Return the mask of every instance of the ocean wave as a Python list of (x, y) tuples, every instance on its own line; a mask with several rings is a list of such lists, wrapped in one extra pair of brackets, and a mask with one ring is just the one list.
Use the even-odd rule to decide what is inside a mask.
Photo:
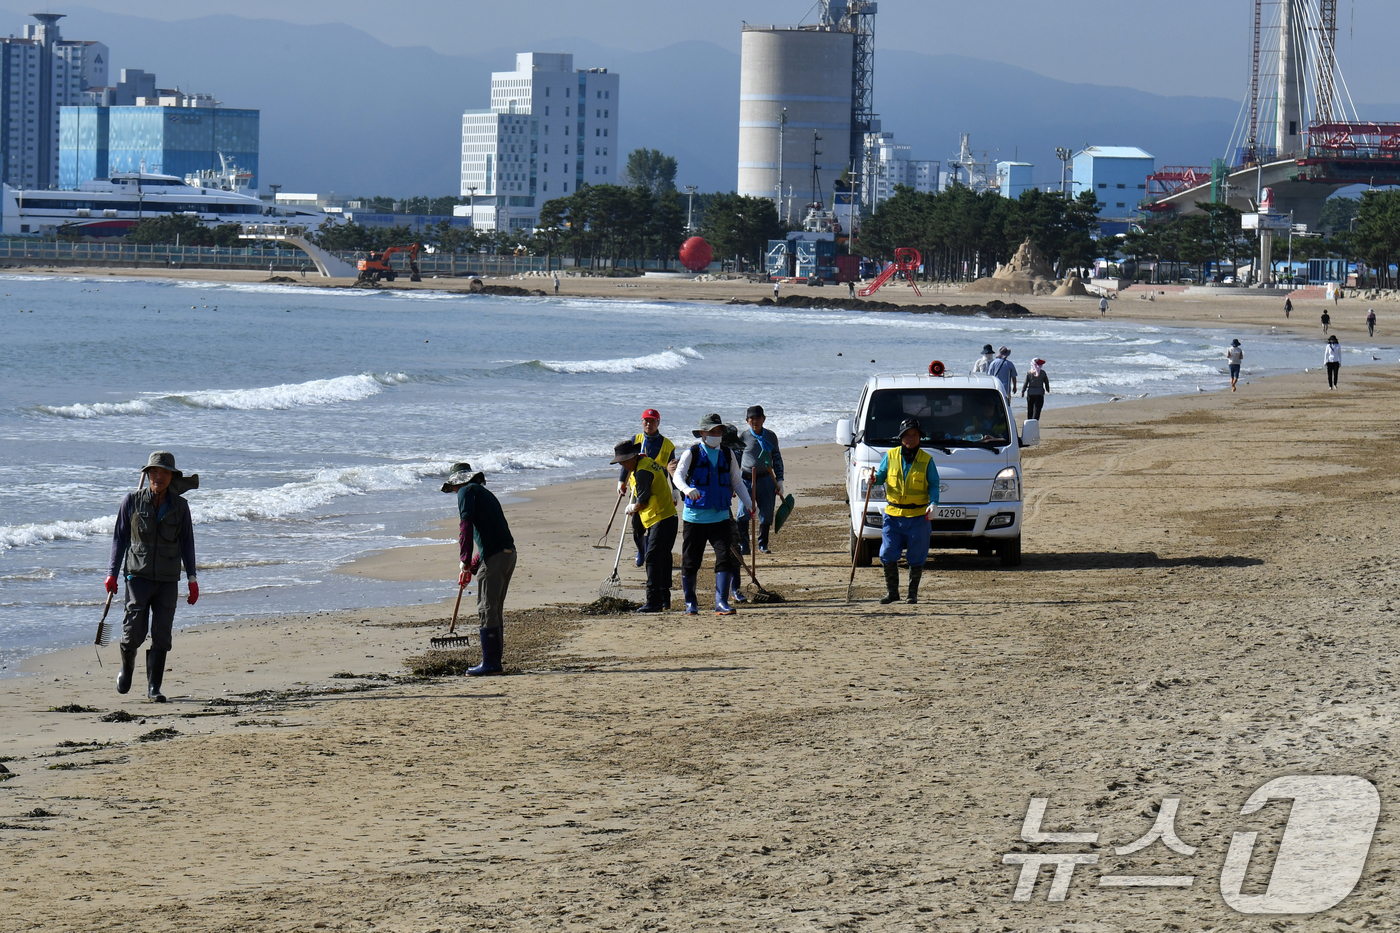
[(94, 535), (110, 535), (115, 525), (115, 516), (110, 516), (84, 521), (60, 521), (0, 526), (0, 549), (8, 549), (69, 540), (82, 540)]
[(113, 416), (146, 416), (187, 408), (211, 410), (281, 410), (365, 400), (389, 388), (411, 381), (406, 373), (367, 373), (305, 382), (250, 389), (208, 390), (185, 393), (173, 393), (114, 403), (80, 403), (63, 406), (39, 405), (34, 410), (47, 415), (71, 419), (88, 419)]
[(692, 347), (669, 348), (646, 356), (599, 360), (561, 361), (532, 360), (524, 364), (560, 374), (585, 374), (590, 373), (625, 374), (640, 371), (665, 371), (677, 369), (688, 364), (689, 360), (703, 360), (704, 356)]

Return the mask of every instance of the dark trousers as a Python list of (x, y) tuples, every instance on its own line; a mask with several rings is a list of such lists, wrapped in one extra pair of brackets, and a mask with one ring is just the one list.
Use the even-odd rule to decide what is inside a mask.
[(506, 549), (483, 560), (476, 578), (478, 587), (478, 611), (479, 627), (485, 629), (503, 629), (503, 605), (516, 564), (517, 556), (515, 549)]
[(1328, 383), (1329, 387), (1334, 387), (1338, 384), (1340, 364), (1339, 362), (1327, 362), (1325, 365), (1327, 373)]
[(707, 545), (712, 546), (715, 554), (715, 572), (738, 572), (738, 563), (732, 552), (734, 523), (726, 519), (717, 522), (707, 523), (685, 523), (682, 535), (682, 571), (686, 574), (696, 574), (702, 565)]
[(168, 651), (172, 648), (172, 628), (178, 597), (178, 581), (161, 582), (140, 577), (129, 577), (126, 582), (124, 609), (122, 648), (128, 652), (135, 651), (145, 640), (149, 631), (153, 650)]
[(647, 535), (647, 531), (643, 525), (639, 513), (634, 513), (631, 517), (631, 524), (632, 536), (636, 550), (639, 555), (645, 555), (647, 552), (647, 546), (646, 541)]
[(1027, 402), (1027, 420), (1038, 420), (1043, 409), (1045, 397), (1043, 394), (1029, 394), (1026, 396)]
[[(776, 495), (776, 481), (771, 473), (758, 475), (757, 488), (746, 474), (743, 481), (757, 507), (760, 520), (758, 542), (761, 547), (767, 547), (769, 543), (769, 533), (773, 520)], [(741, 501), (738, 514), (738, 543), (741, 553), (748, 553), (751, 541), (748, 510)]]
[(679, 523), (679, 516), (672, 516), (656, 523), (647, 530), (645, 541), (646, 601), (649, 606), (663, 606), (669, 601), (673, 567), (673, 551)]

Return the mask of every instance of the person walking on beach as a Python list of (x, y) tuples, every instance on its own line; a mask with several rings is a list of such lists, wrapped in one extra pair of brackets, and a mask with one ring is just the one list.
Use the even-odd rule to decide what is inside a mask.
[(987, 373), (991, 364), (995, 359), (995, 352), (991, 344), (989, 343), (984, 345), (982, 350), (982, 354), (975, 363), (971, 371), (974, 374)]
[(1327, 376), (1329, 389), (1334, 389), (1338, 386), (1341, 361), (1339, 342), (1336, 335), (1331, 335), (1325, 345), (1324, 360)]
[(672, 573), (672, 553), (678, 529), (678, 518), (669, 478), (664, 467), (643, 452), (643, 446), (637, 439), (617, 443), (611, 463), (619, 464), (627, 475), (632, 498), (627, 511), (645, 530), (646, 599), (637, 613), (658, 613), (670, 608), (670, 596)]
[(1290, 318), (1293, 308), (1291, 298), (1286, 298), (1284, 307), (1286, 319)]
[(460, 521), (459, 536), (459, 587), (466, 587), (474, 577), (478, 578), (477, 606), (482, 657), (481, 663), (466, 672), (472, 676), (503, 674), (503, 605), (517, 561), (515, 544), (498, 499), (485, 486), (484, 474), (473, 470), (468, 462), (458, 462), (453, 465), (441, 492), (456, 494)]
[(848, 298), (853, 299), (856, 297), (855, 292), (855, 283), (852, 281), (848, 281)]
[[(759, 522), (757, 545), (760, 553), (769, 554), (770, 531), (774, 515), (774, 500), (784, 498), (783, 478), (784, 467), (778, 439), (775, 433), (764, 428), (766, 417), (762, 406), (755, 405), (748, 408), (746, 415), (748, 430), (739, 432), (743, 450), (741, 467), (744, 483), (757, 507)], [(739, 546), (741, 554), (750, 554), (750, 514), (741, 506), (738, 515)]]
[(1101, 296), (1099, 303), (1099, 309), (1101, 312), (1101, 317), (1105, 317), (1108, 309), (1108, 300), (1106, 296)]
[(1324, 309), (1320, 317), (1323, 333), (1327, 335), (1331, 320), (1329, 313)]
[(1001, 382), (1003, 394), (1008, 403), (1017, 390), (1017, 371), (1010, 359), (1011, 350), (1004, 345), (998, 350), (997, 358), (990, 363), (987, 371)]
[(1368, 336), (1374, 337), (1376, 319), (1376, 315), (1373, 309), (1369, 309), (1366, 319), (1368, 330)]
[[(676, 457), (674, 443), (659, 432), (661, 416), (657, 410), (649, 408), (642, 413), (642, 431), (634, 436), (634, 440), (639, 444), (645, 456), (667, 471), (674, 472)], [(633, 539), (636, 550), (635, 565), (640, 568), (644, 565), (647, 551), (646, 529), (638, 514), (633, 514), (631, 521)], [(629, 477), (629, 469), (621, 468), (617, 484), (619, 496), (626, 490)], [(667, 492), (672, 491), (668, 474)]]
[(682, 544), (682, 581), (686, 615), (697, 615), (699, 606), (694, 587), (707, 545), (712, 547), (715, 557), (715, 610), (717, 615), (732, 615), (736, 612), (728, 599), (738, 567), (733, 540), (734, 529), (729, 510), (730, 500), (735, 494), (752, 512), (753, 502), (742, 480), (740, 457), (721, 446), (725, 427), (719, 414), (705, 415), (692, 433), (699, 440), (680, 455), (674, 481), (684, 497)]
[(1050, 392), (1050, 385), (1048, 377), (1043, 368), (1046, 360), (1038, 358), (1033, 361), (1033, 366), (1022, 387), (1021, 393), (1027, 400), (1027, 411), (1026, 420), (1039, 420), (1043, 409), (1045, 397)]
[(557, 272), (553, 274), (553, 292), (556, 297), (559, 293), (560, 285), (560, 280)]
[(900, 446), (887, 451), (873, 475), (870, 482), (886, 486), (886, 505), (882, 523), (882, 540), (879, 555), (888, 592), (879, 602), (887, 606), (899, 600), (898, 560), (904, 554), (910, 569), (907, 603), (917, 605), (919, 588), (930, 545), (930, 513), (939, 501), (939, 475), (931, 455), (921, 448), (922, 428), (918, 419), (909, 418), (900, 423)]
[(1240, 372), (1242, 360), (1244, 356), (1239, 339), (1234, 339), (1231, 346), (1225, 351), (1229, 372), (1232, 392), (1237, 390), (1237, 382)]
[(109, 595), (117, 592), (119, 576), (125, 580), (123, 632), (119, 648), (122, 663), (117, 683), (118, 694), (128, 694), (133, 678), (137, 652), (149, 632), (152, 646), (146, 652), (147, 698), (159, 703), (167, 702), (161, 691), (167, 655), (171, 649), (173, 622), (178, 599), (178, 582), (182, 565), (188, 582), (188, 605), (194, 605), (199, 597), (195, 549), (190, 508), (181, 494), (187, 486), (171, 452), (154, 451), (142, 471), (145, 483), (121, 499), (116, 519), (105, 587)]
[(779, 299), (780, 283), (775, 280), (773, 284), (773, 297), (775, 302)]

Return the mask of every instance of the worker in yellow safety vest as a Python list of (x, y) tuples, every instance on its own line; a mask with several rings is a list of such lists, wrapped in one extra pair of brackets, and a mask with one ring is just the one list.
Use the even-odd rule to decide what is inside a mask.
[[(643, 454), (668, 471), (667, 490), (673, 489), (669, 474), (675, 470), (676, 458), (674, 443), (659, 432), (661, 416), (657, 410), (649, 408), (642, 413), (642, 432), (636, 434), (634, 439), (641, 447)], [(644, 565), (646, 550), (646, 530), (640, 519), (634, 514), (631, 522), (633, 539), (636, 550), (635, 564), (639, 567)], [(619, 496), (623, 493), (627, 479), (626, 470), (620, 472), (618, 480)], [(678, 497), (673, 493), (673, 501)]]
[(879, 601), (888, 605), (899, 600), (898, 560), (903, 552), (910, 568), (908, 603), (917, 604), (919, 586), (930, 547), (930, 515), (938, 503), (940, 482), (937, 469), (929, 452), (921, 448), (922, 428), (918, 419), (908, 418), (900, 424), (900, 446), (887, 452), (872, 477), (872, 482), (886, 486), (886, 506), (882, 524), (882, 541), (879, 555), (884, 571), (888, 594)]
[(621, 466), (633, 496), (627, 511), (645, 530), (643, 558), (646, 568), (646, 601), (637, 611), (641, 613), (657, 613), (669, 609), (673, 562), (672, 553), (679, 526), (679, 521), (667, 472), (659, 463), (644, 453), (642, 444), (637, 440), (626, 440), (615, 445), (615, 454), (611, 462)]

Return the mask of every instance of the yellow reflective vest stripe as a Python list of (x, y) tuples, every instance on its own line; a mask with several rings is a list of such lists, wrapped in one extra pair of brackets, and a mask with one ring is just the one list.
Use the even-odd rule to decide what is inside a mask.
[(676, 516), (677, 512), (673, 501), (666, 471), (654, 461), (647, 457), (640, 456), (635, 470), (629, 478), (629, 485), (633, 494), (636, 495), (636, 477), (642, 470), (652, 474), (651, 495), (641, 506), (638, 513), (644, 527), (649, 528), (663, 520)]
[[(676, 459), (675, 450), (673, 442), (668, 438), (663, 437), (662, 443), (657, 455), (653, 460), (664, 468), (671, 460)], [(635, 442), (642, 446), (645, 442), (645, 436), (642, 432), (635, 435)]]
[(888, 460), (886, 483), (886, 514), (896, 517), (919, 517), (925, 513), (931, 501), (927, 472), (932, 457), (926, 450), (920, 449), (913, 464), (906, 473), (900, 448), (894, 448), (887, 454)]

